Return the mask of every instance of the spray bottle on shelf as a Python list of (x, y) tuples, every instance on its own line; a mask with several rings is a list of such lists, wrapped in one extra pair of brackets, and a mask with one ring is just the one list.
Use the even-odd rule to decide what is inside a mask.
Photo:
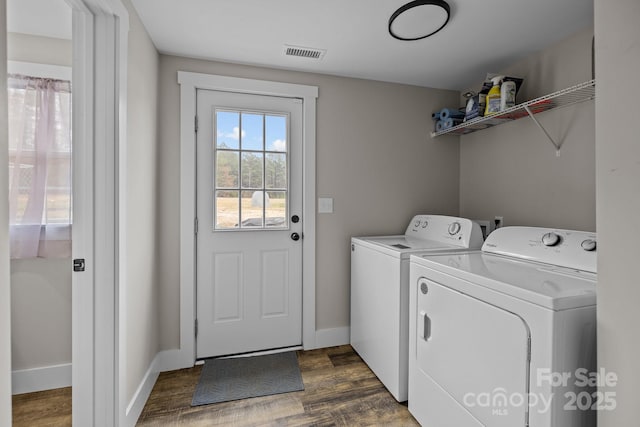
[(516, 88), (516, 83), (513, 81), (507, 80), (509, 81), (503, 81), (501, 87), (501, 103), (500, 110), (502, 111), (515, 106)]
[(491, 79), (493, 85), (486, 97), (486, 103), (485, 116), (491, 115), (500, 112), (501, 104), (501, 95), (500, 84), (504, 77), (505, 76), (496, 76)]

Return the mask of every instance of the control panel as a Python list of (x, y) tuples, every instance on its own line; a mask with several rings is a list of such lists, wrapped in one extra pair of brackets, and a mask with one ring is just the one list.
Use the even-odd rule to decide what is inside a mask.
[(410, 222), (405, 233), (408, 238), (431, 240), (445, 242), (449, 244), (467, 247), (471, 249), (479, 249), (482, 245), (483, 241), (482, 232), (478, 224), (468, 219), (464, 218), (436, 215), (416, 215)]
[(593, 272), (597, 271), (596, 259), (597, 247), (596, 233), (579, 231), (530, 227), (502, 227), (489, 235), (482, 248), (483, 251), (552, 264), (585, 271)]

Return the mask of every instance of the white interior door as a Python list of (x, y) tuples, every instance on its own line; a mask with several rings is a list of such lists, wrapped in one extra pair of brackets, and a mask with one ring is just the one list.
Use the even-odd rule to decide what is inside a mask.
[(302, 100), (296, 99), (205, 90), (197, 90), (198, 131), (197, 136), (197, 305), (197, 357), (201, 358), (301, 345), (302, 338)]

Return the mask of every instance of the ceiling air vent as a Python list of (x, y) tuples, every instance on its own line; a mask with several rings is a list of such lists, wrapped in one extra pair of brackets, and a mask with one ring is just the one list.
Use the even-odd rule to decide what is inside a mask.
[(292, 56), (320, 60), (325, 56), (326, 50), (313, 48), (304, 47), (288, 45), (284, 45), (285, 49), (284, 51), (286, 56)]

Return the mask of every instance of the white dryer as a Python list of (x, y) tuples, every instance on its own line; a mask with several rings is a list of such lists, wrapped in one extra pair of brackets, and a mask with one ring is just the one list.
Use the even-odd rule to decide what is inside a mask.
[(433, 427), (592, 427), (596, 425), (596, 411), (590, 409), (598, 404), (592, 381), (596, 366), (596, 239), (595, 233), (527, 227), (504, 227), (489, 235), (481, 250), (410, 257), (410, 329), (409, 410), (422, 425)]
[(417, 215), (410, 222), (404, 235), (363, 237), (351, 238), (351, 311), (350, 344), (398, 401), (407, 401), (408, 388), (409, 304), (409, 258), (411, 254), (438, 251), (464, 250), (470, 248), (480, 248), (483, 241), (481, 229), (475, 222), (462, 218), (433, 215)]

